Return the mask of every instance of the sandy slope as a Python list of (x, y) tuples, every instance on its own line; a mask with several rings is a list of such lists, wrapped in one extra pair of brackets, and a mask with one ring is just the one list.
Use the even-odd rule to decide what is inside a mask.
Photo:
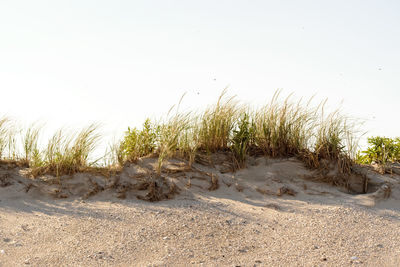
[[(182, 192), (173, 199), (156, 202), (148, 202), (136, 199), (137, 191), (131, 190), (126, 195), (126, 199), (119, 199), (115, 190), (106, 189), (84, 200), (79, 196), (71, 196), (65, 199), (55, 199), (49, 196), (48, 190), (44, 192), (34, 188), (26, 193), (26, 184), (19, 183), (16, 172), (7, 177), (12, 184), (0, 188), (0, 266), (185, 266), (189, 265), (224, 266), (398, 266), (400, 259), (400, 196), (398, 185), (399, 177), (390, 177), (392, 190), (390, 198), (385, 200), (377, 193), (361, 195), (350, 195), (335, 187), (305, 180), (304, 176), (310, 173), (294, 160), (272, 161), (261, 161), (248, 169), (235, 173), (222, 174), (214, 170), (218, 175), (220, 188), (214, 191), (205, 190), (204, 180), (192, 178), (188, 189), (188, 177), (176, 178), (175, 182)], [(294, 196), (289, 195), (277, 196), (277, 190), (284, 185), (298, 193)], [(137, 166), (131, 166), (119, 178), (138, 172)], [(6, 170), (1, 170), (0, 177), (4, 177)]]

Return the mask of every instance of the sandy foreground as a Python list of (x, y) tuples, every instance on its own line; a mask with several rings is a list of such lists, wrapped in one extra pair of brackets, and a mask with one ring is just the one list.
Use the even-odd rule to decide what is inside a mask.
[[(349, 194), (340, 188), (304, 178), (311, 173), (295, 160), (268, 160), (260, 159), (247, 169), (232, 173), (222, 173), (216, 168), (202, 170), (218, 174), (219, 188), (213, 191), (207, 190), (206, 180), (186, 172), (185, 176), (173, 178), (180, 191), (173, 199), (151, 202), (137, 199), (138, 195), (147, 193), (139, 190), (125, 191), (121, 200), (121, 190), (105, 186), (95, 194), (83, 197), (77, 194), (94, 181), (89, 174), (81, 174), (71, 178), (59, 190), (45, 189), (23, 177), (23, 170), (1, 167), (0, 173), (0, 266), (240, 266), (400, 266), (400, 196), (399, 185), (400, 177), (396, 175), (381, 177), (391, 188), (390, 196), (383, 194), (380, 187), (371, 188), (368, 194)], [(152, 164), (148, 163), (127, 168), (120, 176), (118, 181), (133, 181), (139, 172)], [(68, 198), (55, 198), (54, 194), (64, 197)]]

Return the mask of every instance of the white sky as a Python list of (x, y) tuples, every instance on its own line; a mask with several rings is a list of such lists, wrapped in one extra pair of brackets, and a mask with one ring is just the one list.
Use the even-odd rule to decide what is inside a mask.
[(88, 124), (94, 121), (102, 122), (106, 135), (123, 133), (128, 126), (140, 126), (146, 117), (161, 117), (187, 91), (183, 107), (201, 108), (214, 102), (223, 89), (229, 85), (229, 94), (250, 103), (261, 104), (269, 100), (276, 89), (282, 88), (284, 96), (294, 91), (296, 98), (308, 98), (315, 94), (318, 101), (328, 98), (330, 106), (335, 107), (343, 100), (343, 110), (349, 115), (368, 120), (363, 129), (370, 131), (368, 135), (400, 136), (399, 110), (400, 90), (400, 1), (339, 1), (329, 1), (233, 1), (209, 0), (195, 1), (98, 1), (81, 0), (65, 1), (37, 1), (0, 0), (0, 82), (1, 102), (0, 115), (10, 115), (26, 123), (40, 120), (47, 123), (49, 130), (66, 125), (75, 127)]

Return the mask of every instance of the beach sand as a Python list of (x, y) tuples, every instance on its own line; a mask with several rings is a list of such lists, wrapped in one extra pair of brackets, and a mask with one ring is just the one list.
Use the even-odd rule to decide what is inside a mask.
[[(163, 180), (151, 173), (157, 160), (149, 158), (127, 166), (120, 174), (105, 178), (95, 174), (82, 173), (60, 179), (49, 176), (28, 179), (26, 169), (2, 164), (0, 170), (0, 266), (239, 266), (398, 266), (400, 261), (400, 176), (375, 174), (370, 170), (364, 170), (371, 178), (371, 185), (367, 194), (350, 194), (343, 188), (315, 180), (315, 172), (308, 170), (297, 159), (252, 159), (245, 169), (235, 172), (226, 172), (224, 164), (212, 166), (194, 165), (195, 171), (187, 169), (180, 160), (170, 160), (163, 165)], [(149, 202), (141, 199), (153, 200), (158, 196), (162, 201)], [(354, 190), (361, 186), (354, 182)]]

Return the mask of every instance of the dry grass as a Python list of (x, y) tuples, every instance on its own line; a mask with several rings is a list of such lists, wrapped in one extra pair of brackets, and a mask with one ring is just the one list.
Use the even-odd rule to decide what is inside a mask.
[(242, 107), (233, 97), (225, 98), (226, 88), (219, 98), (216, 104), (206, 109), (203, 114), (200, 115), (200, 120), (198, 129), (199, 133), (199, 148), (206, 150), (209, 153), (227, 150), (229, 149), (231, 134), (236, 122), (240, 115)]
[(310, 141), (313, 137), (312, 130), (315, 124), (315, 118), (318, 108), (311, 108), (307, 105), (303, 105), (301, 101), (295, 104), (290, 101), (290, 96), (285, 99), (283, 103), (279, 102), (280, 91), (277, 91), (273, 97), (270, 103), (256, 112), (255, 120), (256, 126), (256, 146), (262, 149), (265, 155), (274, 157), (281, 156), (294, 156), (299, 155), (305, 151), (309, 150)]
[(40, 166), (40, 153), (38, 143), (39, 135), (42, 127), (32, 124), (26, 130), (23, 134), (22, 137), (23, 153), (23, 160), (27, 166), (35, 166), (39, 164)]
[(32, 173), (34, 176), (46, 173), (50, 173), (57, 176), (57, 177), (66, 174), (72, 174), (86, 169), (92, 165), (89, 161), (90, 153), (94, 151), (101, 135), (96, 132), (99, 125), (93, 124), (74, 134), (69, 134), (65, 133), (65, 130), (58, 130), (49, 141), (46, 148), (41, 154), (32, 169)]
[(8, 139), (9, 119), (5, 117), (1, 118), (0, 119), (0, 157), (1, 159), (4, 155), (4, 153), (8, 143)]

